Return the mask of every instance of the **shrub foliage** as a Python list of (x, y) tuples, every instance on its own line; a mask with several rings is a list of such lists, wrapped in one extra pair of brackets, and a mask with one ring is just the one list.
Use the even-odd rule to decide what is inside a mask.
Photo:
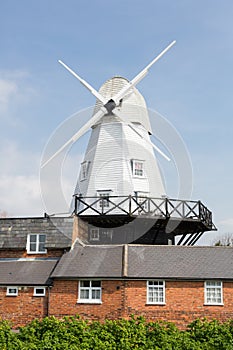
[(146, 322), (143, 317), (136, 318), (133, 316), (128, 320), (123, 319), (119, 320), (107, 320), (103, 323), (95, 321), (91, 322), (85, 321), (77, 316), (75, 317), (66, 317), (61, 320), (51, 317), (44, 318), (43, 320), (35, 320), (20, 329), (18, 333), (12, 332), (11, 325), (6, 321), (0, 321), (0, 350), (79, 350), (83, 349), (110, 350), (118, 350), (139, 349), (156, 350), (160, 349), (169, 350), (195, 350), (210, 349), (229, 350), (233, 349), (233, 321), (222, 323), (216, 320), (208, 321), (204, 319), (192, 322), (185, 331), (179, 330), (173, 323), (159, 322)]

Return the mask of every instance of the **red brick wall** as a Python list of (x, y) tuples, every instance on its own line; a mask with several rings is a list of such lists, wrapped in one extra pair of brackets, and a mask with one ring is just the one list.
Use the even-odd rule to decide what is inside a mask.
[(146, 305), (146, 281), (102, 281), (102, 304), (91, 304), (77, 303), (78, 295), (78, 281), (63, 281), (55, 280), (50, 292), (49, 305), (49, 310), (47, 310), (48, 296), (48, 290), (45, 297), (33, 297), (33, 287), (27, 287), (26, 290), (20, 289), (18, 297), (6, 296), (6, 287), (0, 287), (0, 317), (12, 321), (15, 327), (21, 326), (36, 318), (42, 318), (49, 314), (60, 318), (66, 315), (74, 315), (79, 314), (82, 318), (93, 320), (115, 319), (123, 317), (128, 318), (132, 314), (145, 316), (147, 320), (155, 321), (162, 320), (173, 322), (182, 328), (197, 318), (204, 317), (211, 319), (215, 318), (224, 321), (233, 317), (233, 282), (223, 282), (223, 294), (224, 306), (218, 306), (204, 305), (204, 282), (190, 282), (166, 281), (166, 305)]
[(102, 304), (81, 304), (77, 303), (78, 293), (78, 281), (54, 281), (54, 286), (51, 291), (49, 314), (59, 317), (78, 314), (85, 318), (103, 320), (107, 318), (111, 319), (123, 317), (127, 318), (132, 314), (145, 316), (148, 321), (152, 321), (163, 320), (173, 322), (182, 328), (197, 318), (204, 317), (211, 319), (215, 318), (224, 321), (233, 317), (233, 282), (223, 282), (223, 290), (224, 306), (218, 306), (204, 305), (204, 282), (166, 281), (166, 305), (146, 305), (146, 281), (102, 281)]
[(233, 282), (223, 282), (223, 297), (224, 305), (222, 306), (204, 305), (204, 282), (178, 281), (166, 281), (166, 305), (146, 305), (146, 281), (128, 281), (126, 284), (127, 305), (128, 303), (127, 311), (128, 315), (132, 314), (139, 315), (144, 315), (149, 320), (164, 320), (176, 323), (179, 327), (183, 328), (184, 327), (195, 319), (205, 317), (209, 319), (215, 318), (225, 322), (228, 318), (233, 318)]
[(7, 287), (0, 287), (0, 318), (11, 321), (14, 328), (25, 325), (27, 323), (36, 318), (41, 318), (46, 317), (47, 313), (48, 291), (46, 291), (46, 296), (44, 297), (33, 296), (34, 288), (32, 287), (22, 287), (18, 292), (18, 296), (6, 296)]
[[(58, 317), (62, 317), (66, 315), (76, 315), (78, 314), (84, 318), (95, 320), (104, 320), (105, 318), (112, 319), (118, 318), (122, 316), (123, 302), (124, 298), (123, 297), (124, 288), (122, 288), (123, 282), (121, 281), (102, 281), (102, 304), (91, 304), (77, 303), (78, 297), (78, 281), (55, 281), (51, 291), (50, 299), (49, 314)], [(121, 287), (118, 290), (117, 287)]]

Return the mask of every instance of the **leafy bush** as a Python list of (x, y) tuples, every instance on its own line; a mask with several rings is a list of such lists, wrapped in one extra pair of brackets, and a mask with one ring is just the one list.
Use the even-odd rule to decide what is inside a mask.
[(215, 320), (210, 321), (204, 320), (196, 320), (189, 325), (186, 331), (179, 330), (174, 324), (165, 322), (148, 322), (142, 317), (136, 317), (132, 316), (129, 320), (124, 319), (118, 320), (106, 320), (103, 324), (97, 321), (89, 322), (77, 317), (66, 317), (61, 320), (54, 317), (47, 317), (42, 320), (35, 320), (24, 327), (20, 328), (19, 333), (12, 333), (11, 326), (7, 321), (0, 321), (0, 350), (90, 350), (128, 350), (133, 349), (152, 350), (210, 350), (214, 349), (223, 350), (233, 350), (233, 321), (222, 323)]
[(20, 347), (21, 344), (17, 336), (17, 334), (13, 333), (11, 329), (11, 325), (9, 322), (2, 320), (0, 320), (0, 350), (18, 350), (22, 349)]

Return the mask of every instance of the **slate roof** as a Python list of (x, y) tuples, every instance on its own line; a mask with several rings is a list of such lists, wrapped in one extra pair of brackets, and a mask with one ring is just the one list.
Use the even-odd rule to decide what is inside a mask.
[(14, 260), (2, 259), (0, 262), (0, 285), (50, 285), (51, 281), (49, 277), (54, 268), (57, 263), (57, 259), (34, 260), (28, 259), (22, 259)]
[(132, 245), (106, 246), (82, 246), (76, 243), (73, 249), (62, 257), (54, 271), (51, 277), (58, 278), (102, 278), (118, 278), (141, 279), (174, 279), (187, 280), (224, 279), (233, 280), (233, 248), (229, 247), (170, 246)]
[(48, 217), (39, 217), (35, 218), (0, 218), (0, 249), (26, 249), (27, 235), (31, 233), (46, 234), (46, 248), (67, 248), (71, 246), (71, 241), (73, 226), (73, 218), (71, 217), (52, 218)]
[(192, 279), (196, 280), (201, 279), (233, 279), (233, 248), (229, 247), (185, 246), (135, 246), (129, 247), (128, 256), (128, 277), (137, 278), (153, 278), (176, 279)]
[(58, 265), (51, 277), (62, 278), (73, 278), (80, 277), (84, 278), (95, 277), (117, 277), (121, 276), (122, 272), (122, 246), (113, 245), (103, 246), (87, 246), (83, 247), (77, 243), (73, 249), (62, 256)]

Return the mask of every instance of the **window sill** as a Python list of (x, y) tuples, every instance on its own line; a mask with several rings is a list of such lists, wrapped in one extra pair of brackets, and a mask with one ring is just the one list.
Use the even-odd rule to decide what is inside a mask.
[(151, 306), (158, 305), (162, 305), (162, 306), (166, 305), (165, 301), (164, 303), (146, 303), (146, 305), (153, 305)]
[(224, 306), (224, 304), (222, 303), (204, 303), (204, 306)]
[(35, 254), (33, 255), (38, 254), (43, 255), (47, 254), (47, 251), (43, 252), (39, 252), (35, 251), (31, 252), (33, 251), (27, 251), (28, 256), (29, 255), (31, 255)]
[(98, 304), (96, 305), (100, 304), (98, 305), (102, 304), (102, 301), (98, 301), (88, 300), (79, 300), (78, 299), (77, 304), (96, 304), (94, 305)]

